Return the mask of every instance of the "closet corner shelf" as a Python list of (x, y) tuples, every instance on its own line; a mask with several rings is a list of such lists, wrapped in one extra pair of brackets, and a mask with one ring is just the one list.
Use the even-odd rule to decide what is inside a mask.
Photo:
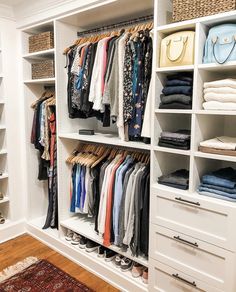
[(44, 58), (53, 57), (54, 53), (55, 53), (55, 49), (54, 48), (52, 49), (46, 50), (30, 53), (24, 54), (22, 57), (26, 59), (39, 59)]
[(200, 152), (201, 151), (196, 151), (194, 154), (195, 157), (199, 157), (202, 158), (218, 160), (225, 161), (236, 162), (236, 156), (231, 156), (215, 154)]
[(8, 178), (8, 174), (7, 173), (3, 173), (0, 177), (0, 181), (2, 179)]
[(7, 150), (5, 149), (1, 149), (0, 151), (0, 155), (4, 155), (7, 154)]
[(4, 105), (5, 103), (5, 101), (4, 100), (0, 100), (0, 105)]
[(0, 130), (5, 130), (6, 128), (6, 126), (4, 126), (0, 125)]
[(226, 71), (235, 70), (236, 65), (236, 61), (232, 61), (228, 62), (224, 64), (212, 63), (200, 64), (198, 65), (198, 69), (209, 71)]
[(160, 113), (160, 114), (164, 113), (171, 114), (169, 113), (176, 114), (192, 114), (193, 112), (193, 110), (189, 110), (173, 109), (155, 109), (155, 113)]
[(204, 110), (197, 110), (196, 109), (195, 114), (204, 115), (236, 115), (236, 111), (232, 111), (218, 110), (206, 110), (202, 109)]
[(4, 224), (0, 224), (0, 230), (6, 229), (11, 226), (9, 225), (12, 225), (12, 221), (8, 219), (6, 219)]
[(166, 67), (156, 68), (156, 72), (159, 73), (165, 73), (178, 72), (193, 71), (194, 69), (194, 65), (187, 65), (185, 66), (180, 66)]
[(32, 79), (26, 80), (25, 79), (24, 84), (46, 84), (44, 85), (49, 84), (54, 84), (55, 82), (55, 78), (46, 78), (44, 79)]
[(2, 200), (0, 200), (0, 204), (2, 204), (10, 201), (9, 198), (10, 197), (4, 197), (4, 199)]
[[(71, 218), (61, 222), (61, 226), (62, 226), (75, 232), (99, 244), (103, 245), (103, 240), (94, 230), (94, 225), (92, 221), (87, 218), (82, 218), (75, 216)], [(140, 257), (142, 256), (136, 257), (132, 256), (130, 251), (124, 252), (120, 251), (120, 248), (116, 246), (110, 244), (109, 249), (110, 249), (134, 261), (139, 263), (144, 266), (148, 267), (148, 260), (144, 257)]]
[(193, 20), (187, 20), (185, 21), (172, 23), (164, 25), (157, 27), (157, 31), (163, 33), (173, 33), (177, 31), (185, 29), (186, 30), (194, 30), (195, 28), (196, 22), (195, 24), (195, 19)]
[(47, 228), (49, 229), (42, 229), (43, 225), (44, 226), (46, 218), (45, 216), (41, 217), (40, 217), (32, 220), (28, 222), (29, 225), (48, 235), (54, 238), (59, 238), (59, 233), (57, 229)]
[(96, 143), (112, 145), (123, 147), (132, 148), (143, 150), (151, 150), (151, 145), (140, 142), (131, 142), (133, 141), (128, 142), (122, 141), (119, 137), (114, 134), (97, 133), (94, 135), (80, 135), (77, 133), (70, 133), (68, 134), (59, 134), (60, 139), (61, 138), (70, 139), (88, 142), (92, 142)]
[(190, 150), (184, 150), (171, 148), (165, 147), (155, 146), (154, 149), (154, 151), (156, 151), (170, 153), (183, 155), (190, 156), (191, 152)]

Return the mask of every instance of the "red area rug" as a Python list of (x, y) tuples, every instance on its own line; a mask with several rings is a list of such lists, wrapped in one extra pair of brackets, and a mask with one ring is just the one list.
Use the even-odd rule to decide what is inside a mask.
[(18, 291), (25, 292), (89, 292), (93, 291), (69, 275), (49, 262), (45, 260), (38, 260), (35, 258), (28, 258), (23, 261), (15, 265), (4, 270), (0, 275), (0, 292), (14, 292)]

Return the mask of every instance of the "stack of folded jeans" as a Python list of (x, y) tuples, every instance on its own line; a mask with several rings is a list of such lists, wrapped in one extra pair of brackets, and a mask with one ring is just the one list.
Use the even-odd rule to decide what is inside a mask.
[(236, 138), (232, 137), (225, 136), (222, 136), (200, 142), (199, 151), (203, 152), (208, 153), (223, 155), (236, 156)]
[(228, 168), (223, 168), (205, 175), (202, 177), (200, 187), (199, 185), (198, 192), (199, 194), (211, 197), (213, 197), (225, 200), (230, 201), (236, 202), (236, 170), (230, 167), (226, 167)]
[(193, 81), (193, 77), (192, 73), (178, 73), (178, 74), (167, 76), (167, 81), (164, 88), (163, 88), (161, 96), (160, 95), (161, 102), (159, 106), (160, 109), (191, 109), (192, 107), (192, 101)]
[(171, 187), (177, 188), (178, 189), (187, 190), (189, 187), (189, 171), (184, 169), (181, 169), (167, 175), (163, 175), (158, 178), (158, 183), (164, 185)]
[(164, 131), (162, 132), (159, 139), (158, 146), (170, 148), (180, 149), (185, 150), (189, 150), (190, 148), (190, 138), (191, 138), (190, 134), (190, 130), (179, 130), (175, 132), (170, 132)]
[(203, 108), (207, 110), (236, 110), (236, 79), (222, 79), (224, 80), (220, 80), (209, 82), (205, 82), (204, 85), (204, 98), (205, 102), (203, 104)]

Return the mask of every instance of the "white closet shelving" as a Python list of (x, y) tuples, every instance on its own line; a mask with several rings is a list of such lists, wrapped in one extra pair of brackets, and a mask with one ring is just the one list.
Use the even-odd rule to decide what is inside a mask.
[[(56, 18), (54, 20), (28, 27), (22, 29), (22, 51), (23, 75), (25, 126), (26, 130), (25, 141), (27, 156), (27, 203), (27, 228), (31, 234), (65, 255), (80, 265), (91, 271), (123, 291), (148, 291), (148, 286), (143, 283), (141, 279), (132, 278), (131, 272), (123, 273), (112, 264), (98, 258), (96, 253), (89, 254), (83, 250), (74, 247), (65, 240), (65, 233), (70, 229), (98, 243), (102, 243), (101, 239), (97, 236), (90, 221), (70, 214), (70, 199), (69, 184), (71, 173), (71, 167), (65, 161), (79, 143), (85, 142), (109, 145), (115, 145), (124, 148), (128, 148), (146, 152), (150, 152), (151, 146), (143, 143), (133, 142), (124, 142), (119, 139), (116, 127), (104, 129), (94, 117), (86, 120), (76, 119), (69, 119), (67, 105), (67, 70), (65, 69), (66, 59), (63, 53), (64, 49), (74, 43), (77, 38), (77, 32), (107, 24), (123, 21), (146, 15), (153, 14), (153, 4), (151, 0), (145, 1), (129, 1), (120, 0), (109, 3), (101, 3), (73, 13)], [(30, 106), (42, 93), (45, 85), (51, 85), (55, 84), (57, 101), (56, 105), (57, 115), (57, 138), (58, 160), (58, 193), (59, 215), (59, 231), (50, 229), (42, 230), (47, 210), (47, 189), (45, 185), (37, 180), (38, 165), (36, 149), (29, 143), (33, 116), (33, 111)], [(28, 54), (28, 39), (30, 35), (48, 30), (53, 30), (55, 48), (51, 50)], [(31, 80), (31, 63), (45, 58), (55, 58), (55, 78), (36, 80)], [(148, 267), (148, 260), (142, 257), (134, 258), (129, 251), (123, 252), (116, 247), (111, 245), (112, 250), (116, 251)], [(83, 128), (94, 129), (96, 133), (94, 136), (87, 136), (79, 135), (78, 131)], [(124, 12), (124, 3), (126, 8)]]
[[(235, 62), (229, 62), (224, 65), (212, 64), (202, 64), (202, 60), (205, 41), (209, 30), (212, 26), (226, 22), (235, 21), (236, 12), (232, 12), (176, 23), (171, 23), (172, 1), (155, 0), (155, 28), (156, 60), (154, 98), (155, 108), (153, 114), (152, 152), (151, 197), (150, 240), (150, 280), (149, 291), (223, 291), (232, 292), (236, 290), (235, 272), (236, 262), (236, 235), (232, 230), (236, 217), (236, 204), (234, 203), (199, 195), (197, 191), (202, 175), (210, 171), (226, 166), (236, 167), (236, 161), (234, 157), (198, 152), (198, 146), (201, 141), (220, 135), (236, 136), (235, 123), (236, 111), (207, 111), (202, 108), (203, 98), (203, 82), (231, 77), (235, 79)], [(163, 38), (175, 32), (189, 30), (195, 31), (195, 60), (193, 65), (177, 67), (159, 68), (160, 43)], [(165, 84), (166, 76), (178, 72), (187, 72), (193, 72), (194, 79), (193, 90), (193, 105), (192, 110), (162, 110), (158, 109), (161, 91)], [(157, 146), (161, 131), (174, 131), (179, 129), (191, 129), (191, 147), (189, 151), (166, 148)], [(157, 180), (159, 176), (182, 168), (189, 169), (189, 190), (184, 191), (158, 184)]]

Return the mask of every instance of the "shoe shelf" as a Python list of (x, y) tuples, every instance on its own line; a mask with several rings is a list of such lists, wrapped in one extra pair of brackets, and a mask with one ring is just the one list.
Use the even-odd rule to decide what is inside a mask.
[[(78, 217), (76, 216), (61, 222), (61, 226), (62, 226), (91, 240), (98, 243), (98, 244), (103, 245), (103, 239), (95, 232), (94, 228), (94, 224), (93, 220), (89, 220), (88, 218)], [(140, 264), (146, 267), (148, 267), (148, 262), (147, 258), (141, 256), (135, 257), (131, 255), (131, 252), (128, 248), (128, 251), (123, 251), (118, 247), (114, 245), (110, 245), (108, 248)]]
[(1, 201), (0, 199), (0, 204), (2, 204), (10, 201), (9, 197), (4, 197)]
[(4, 155), (7, 154), (7, 150), (5, 149), (1, 149), (0, 151), (0, 155)]
[(142, 282), (142, 281), (141, 277), (134, 278), (132, 275), (131, 271), (122, 272), (119, 268), (116, 267), (112, 261), (108, 262), (103, 259), (105, 258), (99, 258), (96, 251), (90, 252), (86, 252), (86, 250), (85, 249), (81, 249), (77, 246), (72, 245), (72, 244), (67, 241), (66, 241), (65, 237), (62, 237), (62, 239), (63, 243), (67, 245), (68, 247), (72, 249), (78, 253), (82, 253), (84, 255), (88, 258), (93, 260), (95, 263), (104, 268), (108, 271), (113, 273), (120, 277), (122, 282), (122, 279), (126, 281), (129, 280), (132, 284), (136, 286), (136, 287), (137, 288), (133, 287), (134, 291), (148, 291), (148, 286)]
[(7, 173), (2, 173), (4, 174), (0, 175), (0, 180), (1, 180), (5, 179), (9, 177)]

